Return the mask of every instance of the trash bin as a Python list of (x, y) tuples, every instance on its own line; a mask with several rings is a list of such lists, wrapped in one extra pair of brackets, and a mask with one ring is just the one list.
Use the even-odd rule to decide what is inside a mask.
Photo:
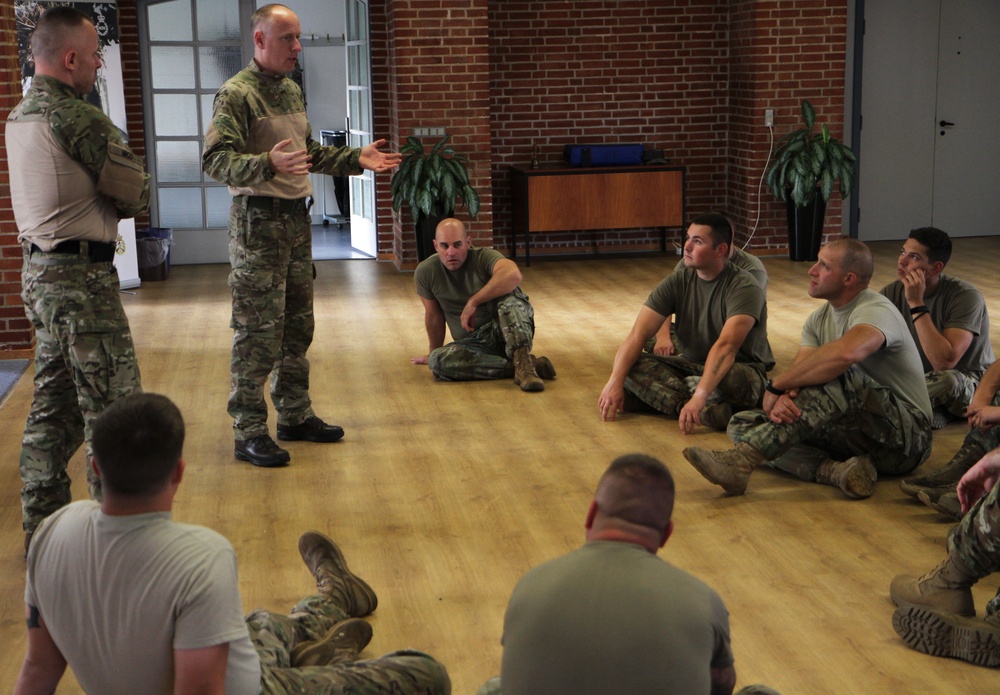
[(141, 229), (136, 232), (136, 242), (138, 271), (140, 280), (149, 281), (160, 281), (168, 279), (170, 267), (170, 247), (172, 243), (172, 229), (154, 227)]

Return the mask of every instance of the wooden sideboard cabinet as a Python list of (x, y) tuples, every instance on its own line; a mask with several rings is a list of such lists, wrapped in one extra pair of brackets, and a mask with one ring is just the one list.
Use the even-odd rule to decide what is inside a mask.
[(666, 251), (666, 229), (682, 228), (684, 223), (684, 167), (664, 165), (636, 165), (638, 166), (531, 168), (515, 166), (510, 168), (513, 221), (511, 243), (511, 257), (516, 259), (518, 235), (523, 235), (526, 265), (530, 265), (530, 238), (532, 233), (647, 228), (661, 228), (661, 250)]

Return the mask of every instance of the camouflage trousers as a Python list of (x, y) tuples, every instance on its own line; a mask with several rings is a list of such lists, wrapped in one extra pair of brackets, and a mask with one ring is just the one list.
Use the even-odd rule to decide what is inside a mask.
[(261, 663), (261, 691), (266, 695), (298, 695), (303, 693), (372, 695), (385, 693), (423, 695), (445, 695), (451, 691), (450, 680), (444, 666), (428, 655), (414, 650), (401, 650), (373, 659), (325, 666), (291, 667), (290, 653), (298, 643), (318, 640), (336, 623), (348, 617), (332, 599), (322, 596), (310, 596), (300, 601), (287, 616), (258, 609), (246, 616), (245, 621)]
[(958, 418), (965, 417), (965, 412), (979, 383), (980, 376), (952, 369), (953, 370), (937, 370), (925, 373), (925, 380), (932, 407), (937, 410), (942, 410)]
[[(140, 375), (128, 322), (119, 297), (119, 279), (112, 263), (92, 263), (85, 259), (65, 254), (39, 253), (29, 256), (26, 250), (22, 272), (22, 297), (26, 314), (36, 334), (34, 393), (24, 431), (19, 465), (23, 486), (21, 493), (23, 529), (32, 533), (41, 520), (71, 501), (70, 479), (66, 471), (69, 459), (85, 441), (88, 463), (91, 455), (90, 444), (92, 422), (113, 401), (140, 389)], [(100, 500), (100, 484), (87, 465), (88, 488), (92, 497)]]
[[(948, 549), (950, 557), (980, 579), (1000, 570), (1000, 496), (1000, 484), (996, 484), (989, 493), (979, 500), (951, 531), (948, 538)], [(986, 616), (1000, 617), (1000, 589), (997, 595), (987, 603)]]
[[(661, 413), (675, 417), (690, 399), (705, 366), (680, 356), (660, 356), (643, 352), (627, 375), (624, 386), (627, 391)], [(709, 402), (725, 402), (732, 405), (734, 412), (759, 406), (763, 392), (765, 381), (763, 365), (735, 362), (711, 396)]]
[(902, 474), (911, 471), (926, 460), (931, 451), (931, 431), (926, 416), (894, 395), (890, 389), (879, 384), (854, 367), (825, 385), (801, 388), (794, 402), (802, 412), (800, 418), (792, 424), (774, 424), (761, 409), (734, 415), (726, 432), (735, 443), (745, 442), (764, 455), (769, 465), (809, 481), (815, 480), (816, 469), (827, 460), (845, 460), (856, 455), (869, 454), (877, 471), (884, 474)]
[(234, 333), (231, 356), (231, 390), (227, 410), (234, 419), (235, 439), (243, 440), (268, 433), (264, 385), (270, 375), (270, 392), (279, 424), (297, 425), (313, 415), (309, 393), (309, 364), (305, 355), (313, 339), (314, 327), (311, 228), (305, 201), (282, 201), (263, 206), (259, 201), (275, 201), (279, 199), (235, 196), (231, 208), (229, 222), (230, 286), (232, 294), (232, 326)]
[(496, 300), (496, 314), (493, 320), (479, 327), (467, 336), (430, 352), (428, 364), (432, 372), (438, 379), (452, 381), (484, 380), (510, 378), (514, 376), (513, 353), (522, 346), (531, 349), (534, 331), (533, 310), (525, 293), (518, 287), (513, 292)]

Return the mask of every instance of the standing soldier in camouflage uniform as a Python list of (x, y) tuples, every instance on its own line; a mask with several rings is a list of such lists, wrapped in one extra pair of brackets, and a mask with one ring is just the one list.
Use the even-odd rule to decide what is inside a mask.
[(289, 453), (276, 445), (268, 433), (264, 384), (270, 374), (271, 397), (277, 412), (278, 439), (336, 442), (344, 435), (341, 427), (327, 424), (314, 414), (309, 395), (309, 366), (306, 356), (314, 331), (311, 232), (308, 197), (312, 194), (309, 171), (333, 175), (359, 174), (363, 168), (381, 173), (399, 164), (400, 154), (378, 152), (382, 139), (362, 148), (321, 147), (312, 137), (300, 88), (286, 75), (294, 69), (301, 47), (299, 18), (287, 7), (272, 4), (259, 8), (251, 18), (255, 57), (248, 66), (224, 84), (216, 97), (203, 160), (204, 172), (228, 185), (233, 198), (229, 222), (233, 342), (231, 365), (232, 382), (228, 410), (234, 419), (236, 457), (261, 467), (282, 466), (290, 460)]
[(802, 332), (801, 346), (790, 368), (766, 384), (762, 409), (734, 415), (727, 432), (737, 447), (720, 453), (690, 446), (682, 452), (702, 475), (732, 495), (743, 495), (752, 471), (764, 463), (807, 480), (839, 487), (851, 499), (871, 496), (878, 473), (904, 474), (925, 461), (931, 450), (930, 406), (918, 352), (901, 314), (889, 300), (867, 288), (874, 268), (870, 248), (854, 239), (839, 239), (822, 248), (817, 262), (810, 270), (809, 296), (828, 300), (808, 318)]
[[(429, 343), (429, 354), (411, 359), (412, 364), (428, 365), (437, 379), (458, 381), (512, 378), (523, 391), (533, 392), (545, 389), (540, 377), (550, 379), (556, 376), (550, 359), (530, 355), (534, 332), (533, 309), (526, 294), (519, 287), (522, 276), (516, 264), (493, 249), (473, 248), (464, 224), (459, 219), (449, 218), (439, 223), (435, 232), (434, 247), (437, 253), (421, 262), (414, 273), (416, 290), (425, 308), (425, 326)], [(446, 324), (455, 342), (444, 345)]]
[(159, 394), (137, 393), (115, 402), (94, 421), (94, 467), (104, 481), (103, 502), (82, 501), (64, 507), (42, 523), (27, 557), (26, 583), (27, 651), (14, 693), (54, 693), (68, 663), (85, 693), (206, 693), (300, 695), (309, 693), (443, 695), (450, 693), (450, 681), (444, 666), (425, 653), (404, 649), (373, 659), (357, 660), (372, 636), (372, 626), (360, 619), (377, 609), (377, 596), (368, 583), (351, 572), (338, 545), (319, 532), (307, 532), (299, 538), (299, 552), (315, 580), (316, 593), (299, 601), (288, 615), (257, 610), (244, 617), (238, 585), (237, 561), (231, 543), (210, 529), (174, 521), (170, 513), (186, 469), (182, 456), (185, 428), (181, 413), (169, 399)]
[(994, 667), (1000, 666), (1000, 592), (987, 603), (984, 619), (977, 619), (971, 588), (979, 579), (1000, 571), (1000, 486), (1000, 448), (989, 452), (965, 473), (957, 488), (964, 516), (948, 535), (948, 559), (935, 569), (919, 578), (905, 575), (897, 576), (890, 585), (890, 595), (897, 608), (892, 619), (895, 630), (910, 647), (927, 654), (960, 659), (979, 665)]
[(933, 411), (932, 428), (939, 429), (952, 419), (965, 417), (965, 411), (985, 370), (995, 359), (990, 340), (990, 328), (988, 311), (982, 294), (972, 284), (942, 273), (951, 257), (952, 243), (948, 235), (937, 228), (927, 227), (912, 230), (902, 248), (897, 266), (899, 279), (885, 286), (880, 293), (890, 299), (906, 319), (908, 328), (920, 352)]
[[(5, 135), (9, 163), (12, 206), (24, 251), (22, 282), (25, 311), (36, 334), (34, 395), (24, 434), (20, 463), (25, 548), (41, 520), (70, 501), (70, 481), (66, 471), (68, 460), (84, 441), (90, 456), (91, 422), (108, 404), (140, 388), (140, 378), (128, 322), (119, 298), (119, 280), (113, 264), (119, 218), (131, 218), (147, 209), (150, 191), (148, 177), (107, 116), (83, 99), (93, 88), (101, 61), (96, 28), (85, 15), (67, 6), (49, 9), (38, 22), (30, 40), (37, 72), (24, 99), (8, 116)], [(91, 496), (100, 496), (100, 484), (87, 470)]]

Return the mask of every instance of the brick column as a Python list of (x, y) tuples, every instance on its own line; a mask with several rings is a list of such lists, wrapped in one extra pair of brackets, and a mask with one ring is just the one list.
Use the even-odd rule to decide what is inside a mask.
[[(27, 357), (33, 356), (34, 336), (23, 309), (23, 303), (20, 299), (22, 252), (17, 240), (17, 232), (10, 200), (9, 173), (5, 143), (0, 140), (0, 358)], [(21, 100), (21, 75), (18, 54), (16, 23), (13, 2), (0, 3), (0, 109), (4, 118)]]

